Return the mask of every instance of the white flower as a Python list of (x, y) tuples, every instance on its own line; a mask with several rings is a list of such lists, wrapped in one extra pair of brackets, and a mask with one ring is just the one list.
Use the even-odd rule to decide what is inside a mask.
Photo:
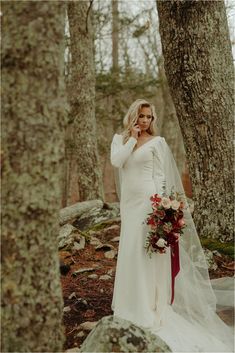
[(180, 202), (176, 200), (172, 200), (171, 203), (171, 205), (172, 209), (177, 210), (179, 208), (180, 204)]
[(163, 197), (161, 201), (161, 205), (166, 209), (169, 209), (171, 206), (171, 200), (169, 198)]
[(164, 239), (162, 238), (161, 238), (157, 241), (156, 245), (160, 247), (164, 247), (166, 243)]
[(194, 211), (194, 203), (192, 202), (189, 207), (189, 208), (191, 215)]

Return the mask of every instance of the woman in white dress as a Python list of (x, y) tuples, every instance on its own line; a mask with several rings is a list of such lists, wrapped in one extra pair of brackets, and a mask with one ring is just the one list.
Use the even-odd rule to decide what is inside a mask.
[(151, 259), (144, 248), (148, 227), (143, 221), (152, 210), (150, 198), (155, 193), (162, 194), (164, 189), (169, 194), (173, 185), (175, 191), (184, 192), (180, 177), (172, 154), (164, 138), (156, 135), (156, 122), (157, 118), (154, 106), (145, 100), (139, 98), (130, 107), (123, 121), (124, 129), (123, 134), (115, 134), (112, 141), (110, 158), (115, 172), (116, 184), (120, 202), (121, 229), (113, 296), (112, 307), (115, 316), (128, 320), (139, 326), (145, 327), (162, 338), (174, 352), (233, 352), (233, 337), (232, 330), (219, 317), (216, 313), (216, 297), (210, 281), (205, 256), (190, 213), (187, 207), (184, 212), (187, 226), (179, 241), (180, 261), (180, 270), (175, 279), (174, 301), (171, 305), (172, 286), (171, 279), (171, 263), (170, 248), (164, 253), (154, 253)]

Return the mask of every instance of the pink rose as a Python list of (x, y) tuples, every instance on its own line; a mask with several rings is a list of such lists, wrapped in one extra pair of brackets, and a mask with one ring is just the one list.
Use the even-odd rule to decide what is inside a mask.
[(182, 227), (185, 225), (185, 222), (183, 218), (181, 218), (180, 220), (179, 218), (178, 224), (181, 228)]

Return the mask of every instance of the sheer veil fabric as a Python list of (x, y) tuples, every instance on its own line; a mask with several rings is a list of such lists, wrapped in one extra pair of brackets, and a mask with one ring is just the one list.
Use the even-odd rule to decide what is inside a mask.
[[(196, 348), (191, 350), (206, 352), (205, 347), (210, 347), (206, 350), (212, 352), (221, 351), (234, 352), (233, 332), (232, 328), (225, 324), (216, 313), (217, 305), (221, 305), (221, 309), (227, 306), (234, 306), (233, 297), (234, 281), (234, 277), (228, 277), (211, 281), (209, 277), (208, 268), (203, 249), (198, 235), (185, 196), (186, 206), (184, 211), (185, 217), (185, 221), (187, 226), (184, 230), (184, 234), (180, 237), (179, 245), (180, 249), (180, 271), (176, 277), (175, 282), (175, 294), (173, 304), (168, 306), (166, 325), (162, 330), (151, 328), (152, 332), (157, 334), (165, 340), (174, 352), (179, 351), (189, 351), (191, 337), (189, 340), (188, 335), (192, 335), (197, 331), (196, 343), (198, 339), (198, 349)], [(162, 193), (164, 184), (166, 193), (169, 194), (172, 189), (185, 195), (184, 190), (178, 170), (174, 158), (170, 149), (164, 138), (156, 135), (148, 145), (148, 142), (141, 152), (143, 159), (148, 150), (151, 151), (153, 158), (153, 180), (156, 187), (155, 192)], [(122, 140), (122, 135), (115, 134), (111, 144), (111, 160), (114, 170), (116, 189), (120, 203), (125, 192), (122, 188), (123, 180), (125, 176), (124, 168), (131, 167), (134, 162), (133, 157), (133, 150), (137, 140), (131, 136), (124, 146)], [(115, 296), (118, 290), (114, 287), (114, 294), (112, 306), (115, 316)], [(119, 252), (122, 251), (119, 243)], [(119, 272), (118, 276), (123, 276)]]

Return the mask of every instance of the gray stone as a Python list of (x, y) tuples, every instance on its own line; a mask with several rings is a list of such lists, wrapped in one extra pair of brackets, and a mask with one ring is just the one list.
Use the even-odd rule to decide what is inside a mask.
[(88, 272), (96, 270), (96, 268), (83, 268), (79, 269), (73, 272), (72, 274), (74, 277), (78, 275), (79, 273)]
[(74, 336), (77, 337), (83, 337), (85, 335), (84, 331), (80, 331)]
[(81, 328), (86, 331), (90, 331), (96, 326), (97, 322), (98, 321), (92, 322), (87, 321), (87, 322), (82, 323), (78, 326)]
[(103, 244), (102, 243), (100, 244), (95, 247), (95, 250), (110, 250), (114, 249), (114, 246), (112, 245), (107, 243)]
[(90, 240), (90, 244), (96, 246), (101, 246), (102, 244), (102, 243), (97, 237), (91, 236)]
[(67, 306), (63, 308), (63, 312), (70, 312), (71, 310), (70, 306)]
[(120, 236), (117, 236), (113, 238), (110, 240), (113, 242), (119, 242), (120, 238)]
[(111, 226), (106, 229), (106, 231), (113, 231), (111, 232), (115, 231), (118, 231), (119, 233), (120, 229), (120, 226), (115, 224)]
[(138, 327), (129, 321), (111, 316), (106, 316), (101, 319), (87, 337), (81, 346), (79, 352), (171, 352), (171, 350), (163, 340), (149, 331), (142, 327)]
[(98, 278), (101, 280), (110, 280), (111, 278), (111, 276), (107, 275), (102, 275)]
[(210, 271), (211, 270), (215, 270), (219, 267), (218, 266), (215, 261), (213, 255), (212, 251), (208, 249), (204, 249), (204, 252), (207, 263), (207, 265)]
[(69, 295), (68, 299), (76, 298), (76, 294), (77, 293), (73, 292)]
[(111, 269), (107, 271), (107, 274), (111, 276), (112, 276), (112, 275), (114, 271), (115, 270)]
[(215, 250), (213, 250), (212, 253), (217, 256), (222, 257), (221, 253), (219, 251)]
[(104, 256), (109, 259), (113, 259), (116, 255), (117, 252), (115, 250), (112, 250), (105, 252)]
[(96, 274), (90, 274), (92, 275), (88, 275), (87, 278), (93, 279), (97, 279), (98, 277), (98, 275)]
[(119, 204), (113, 203), (106, 207), (105, 208), (106, 204), (103, 205), (103, 207), (95, 207), (89, 210), (83, 214), (78, 218), (76, 220), (73, 224), (79, 229), (82, 230), (87, 230), (92, 227), (103, 222), (109, 221), (112, 219), (120, 218), (120, 213)]
[(76, 251), (83, 249), (84, 249), (85, 245), (85, 238), (81, 236), (81, 240), (79, 242), (75, 242), (72, 247), (72, 250), (78, 250)]
[(91, 200), (79, 202), (72, 205), (64, 208), (60, 210), (59, 218), (59, 222), (61, 226), (62, 225), (72, 221), (72, 220), (77, 218), (84, 214), (88, 213), (90, 209), (98, 208), (101, 209), (104, 205), (103, 201), (98, 199), (96, 200)]
[(60, 230), (58, 238), (58, 245), (59, 249), (61, 249), (65, 247), (69, 250), (80, 250), (84, 248), (85, 246), (86, 241), (85, 237), (80, 234), (77, 228), (69, 224), (66, 224), (60, 228)]

